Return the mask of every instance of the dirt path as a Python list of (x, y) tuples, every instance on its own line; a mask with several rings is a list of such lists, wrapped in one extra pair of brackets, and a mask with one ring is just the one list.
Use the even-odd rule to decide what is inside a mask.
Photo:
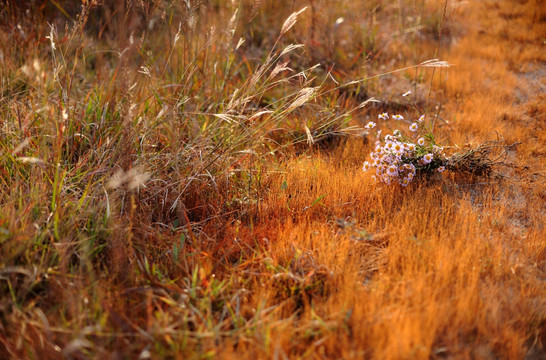
[(456, 137), (455, 142), (495, 140), (496, 135), (504, 138), (506, 144), (519, 143), (517, 147), (510, 151), (506, 161), (518, 167), (499, 169), (507, 177), (504, 182), (502, 203), (509, 204), (511, 212), (509, 216), (517, 228), (544, 227), (543, 218), (534, 218), (529, 214), (546, 212), (545, 200), (546, 131), (546, 44), (544, 39), (546, 35), (546, 7), (535, 1), (485, 1), (476, 3), (466, 3), (455, 9), (463, 23), (458, 26), (467, 33), (455, 41), (455, 45), (449, 51), (450, 61), (456, 65), (450, 72), (450, 78), (447, 82), (448, 96), (447, 112), (457, 119), (456, 124), (462, 129)]

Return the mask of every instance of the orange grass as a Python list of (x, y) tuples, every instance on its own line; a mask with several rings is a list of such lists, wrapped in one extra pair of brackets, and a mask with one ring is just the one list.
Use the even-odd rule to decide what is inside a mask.
[[(377, 96), (415, 89), (412, 100), (386, 98), (381, 110), (412, 117), (424, 110), (431, 120), (437, 113), (436, 132), (443, 145), (474, 144), (503, 137), (507, 144), (522, 143), (509, 151), (508, 161), (518, 166), (496, 168), (497, 176), (483, 178), (448, 172), (425, 180), (416, 179), (408, 188), (377, 186), (360, 167), (373, 147), (371, 138), (352, 137), (323, 149), (288, 146), (259, 157), (257, 149), (220, 158), (228, 170), (205, 166), (208, 143), (189, 139), (197, 124), (189, 114), (180, 126), (174, 110), (165, 121), (149, 116), (159, 131), (129, 120), (95, 144), (98, 153), (108, 136), (134, 143), (122, 143), (112, 157), (117, 167), (130, 162), (126, 155), (157, 148), (162, 157), (149, 156), (148, 163), (159, 181), (138, 192), (113, 192), (93, 171), (60, 173), (75, 184), (72, 191), (62, 190), (56, 209), (53, 202), (54, 167), (47, 179), (37, 168), (13, 170), (5, 166), (0, 202), (1, 256), (0, 355), (9, 358), (268, 358), (403, 359), (414, 358), (539, 359), (546, 355), (546, 311), (545, 150), (546, 9), (540, 1), (449, 2), (443, 19), (444, 1), (408, 1), (405, 8), (377, 0), (377, 6), (322, 8), (323, 2), (309, 1), (310, 11), (301, 23), (312, 35), (294, 30), (294, 37), (311, 49), (293, 61), (305, 67), (305, 56), (341, 61), (340, 70), (331, 74), (344, 82), (397, 66), (413, 65), (436, 55), (456, 66), (432, 71), (413, 70), (348, 91), (327, 101), (346, 101), (344, 109), (360, 102), (358, 91)], [(335, 47), (320, 36), (330, 21), (360, 10), (373, 28), (377, 13), (390, 21), (381, 26), (402, 31), (413, 24), (408, 15), (428, 14), (420, 41), (411, 31), (404, 41), (379, 34), (370, 47), (367, 67), (353, 66), (346, 51), (359, 52), (352, 40)], [(225, 89), (209, 76), (184, 90), (196, 98), (204, 85), (207, 99), (218, 99), (244, 84), (245, 72)], [(250, 6), (243, 8), (245, 16), (258, 16), (279, 26), (294, 9), (290, 1), (280, 2), (284, 17), (273, 13), (274, 3), (265, 2), (262, 13)], [(252, 23), (248, 28), (254, 40), (240, 69), (252, 66), (254, 48), (273, 41), (267, 30)], [(107, 192), (111, 195), (87, 209), (75, 194), (93, 193), (97, 199)], [(357, 113), (352, 121), (362, 125), (377, 116), (377, 108)], [(98, 175), (111, 164), (88, 155), (79, 164), (96, 162)], [(168, 105), (179, 94), (149, 91)], [(182, 188), (189, 189), (183, 205), (176, 205), (176, 195)], [(90, 179), (88, 188), (78, 189), (76, 176)], [(296, 123), (311, 111), (287, 115)], [(207, 180), (203, 168), (219, 174), (213, 182)], [(28, 192), (27, 178), (33, 179), (38, 192)], [(20, 100), (10, 103), (8, 114), (15, 114)], [(140, 130), (152, 139), (149, 143), (135, 135)], [(196, 79), (206, 68), (190, 71)], [(204, 57), (213, 57), (223, 50), (214, 49)], [(102, 96), (116, 98), (109, 87)], [(94, 194), (95, 182), (105, 187)], [(56, 153), (55, 143), (43, 147)], [(125, 106), (106, 103), (105, 109)], [(420, 75), (419, 87), (410, 87)], [(272, 101), (267, 93), (261, 101)]]

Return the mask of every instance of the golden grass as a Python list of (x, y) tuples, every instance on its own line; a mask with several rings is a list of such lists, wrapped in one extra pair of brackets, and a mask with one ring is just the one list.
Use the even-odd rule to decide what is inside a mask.
[[(290, 13), (299, 10), (288, 1), (279, 2), (282, 14), (273, 13), (274, 2), (246, 4), (239, 14), (255, 16), (277, 27), (275, 34), (255, 23), (248, 24), (248, 45), (239, 64), (225, 72), (212, 67), (227, 51), (218, 44), (194, 53), (187, 38), (172, 61), (179, 62), (181, 70), (144, 55), (153, 74), (141, 80), (130, 61), (108, 68), (113, 59), (96, 60), (112, 77), (107, 88), (75, 89), (75, 96), (82, 104), (96, 104), (70, 116), (92, 113), (97, 123), (108, 116), (108, 131), (81, 121), (75, 131), (91, 139), (87, 143), (74, 136), (64, 142), (61, 105), (44, 100), (50, 110), (25, 109), (23, 97), (53, 96), (54, 82), (34, 77), (17, 88), (17, 58), (2, 77), (11, 81), (3, 90), (6, 137), (1, 143), (0, 242), (0, 355), (12, 358), (333, 358), (354, 359), (461, 358), (542, 358), (546, 352), (546, 305), (545, 156), (544, 42), (546, 11), (539, 1), (501, 1), (450, 3), (443, 19), (444, 1), (407, 2), (407, 7), (380, 1), (360, 6), (337, 4), (326, 10), (315, 0), (287, 35), (307, 45), (307, 52), (291, 58), (297, 71), (309, 65), (304, 56), (342, 62), (332, 74), (342, 83), (430, 59), (438, 55), (456, 66), (448, 69), (412, 69), (394, 76), (391, 90), (383, 79), (327, 97), (300, 101), (309, 105), (296, 111), (288, 110), (312, 84), (293, 77), (269, 92), (260, 90), (270, 84), (252, 75), (254, 57), (265, 58), (278, 34)], [(386, 99), (381, 111), (400, 112), (411, 118), (425, 110), (429, 118), (439, 111), (435, 132), (443, 144), (477, 144), (502, 137), (508, 143), (522, 143), (509, 151), (507, 161), (518, 166), (497, 168), (498, 176), (482, 177), (449, 172), (412, 183), (408, 188), (377, 186), (360, 167), (373, 146), (370, 138), (354, 136), (324, 149), (253, 144), (248, 140), (272, 138), (278, 142), (295, 134), (321, 129), (323, 113), (349, 110), (361, 102), (359, 91), (378, 97), (421, 76), (419, 92), (412, 100)], [(350, 14), (363, 12), (368, 32), (337, 46), (329, 43), (327, 24), (342, 16), (357, 28)], [(426, 14), (420, 41), (412, 30), (401, 39), (372, 31), (375, 26), (400, 33), (418, 23), (417, 14)], [(265, 104), (279, 104), (278, 122), (260, 122), (264, 114), (252, 118)], [(353, 113), (350, 124), (362, 125), (377, 116), (377, 107)], [(140, 191), (127, 190), (139, 170), (150, 172), (151, 180)], [(356, 66), (348, 52), (370, 51), (366, 67)], [(46, 161), (27, 168), (14, 161), (16, 156), (34, 156)], [(252, 100), (229, 110), (236, 87)], [(227, 24), (233, 9), (218, 5), (218, 24)], [(132, 177), (112, 187), (112, 175), (120, 168)], [(50, 166), (52, 162), (74, 155), (73, 167)], [(41, 119), (54, 120), (40, 128), (49, 131), (46, 138), (36, 135)], [(203, 45), (208, 37), (201, 33), (195, 43)], [(29, 136), (25, 149), (12, 150)], [(204, 23), (214, 23), (214, 7)], [(352, 29), (340, 27), (340, 37)], [(168, 88), (168, 79), (181, 89)]]

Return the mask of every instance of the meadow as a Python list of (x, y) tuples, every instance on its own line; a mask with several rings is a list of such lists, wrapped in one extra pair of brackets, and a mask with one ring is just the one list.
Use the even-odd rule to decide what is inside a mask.
[(543, 0), (373, 0), (369, 1), (291, 0), (80, 0), (0, 0), (0, 359), (213, 359), (543, 359), (546, 355), (546, 130), (546, 7)]

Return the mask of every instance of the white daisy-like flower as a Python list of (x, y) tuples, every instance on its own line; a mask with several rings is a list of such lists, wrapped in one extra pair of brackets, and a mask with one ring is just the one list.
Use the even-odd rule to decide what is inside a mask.
[(391, 183), (391, 179), (387, 176), (386, 176), (382, 178), (383, 182), (388, 185), (392, 184)]
[(423, 160), (424, 164), (429, 164), (433, 159), (433, 154), (431, 153), (429, 153), (427, 154), (422, 157), (422, 162)]
[(444, 166), (440, 166), (437, 170), (439, 171), (437, 172), (441, 172), (440, 173), (445, 171), (446, 170)]
[(402, 179), (399, 181), (401, 185), (405, 187), (409, 185), (410, 181), (409, 179), (405, 178), (403, 179)]
[(386, 113), (383, 113), (378, 115), (378, 119), (385, 120), (389, 119), (389, 117), (388, 113), (384, 112)]
[(387, 174), (390, 176), (394, 177), (398, 175), (398, 169), (393, 165), (392, 165), (387, 168)]
[(372, 175), (371, 177), (373, 181), (374, 180), (376, 183), (377, 181), (377, 179), (376, 175)]
[(410, 181), (414, 178), (414, 174), (413, 173), (409, 173), (407, 176), (407, 177)]
[(402, 136), (402, 135), (401, 131), (397, 129), (398, 130), (394, 130), (393, 133), (393, 135), (398, 138)]
[(395, 151), (397, 153), (402, 153), (404, 149), (404, 148), (403, 144), (402, 144), (398, 142), (396, 144), (395, 142), (392, 148), (394, 152)]
[(376, 125), (374, 122), (369, 122), (365, 127), (365, 128), (370, 129), (374, 128)]
[(377, 160), (379, 158), (377, 154), (375, 152), (371, 152), (370, 154), (370, 158), (373, 160)]
[(390, 141), (386, 143), (384, 150), (387, 151), (391, 151), (393, 148), (393, 142), (390, 142)]
[(419, 144), (417, 145), (424, 146), (425, 144), (425, 139), (423, 138), (419, 138), (417, 142)]
[(365, 163), (364, 161), (363, 167), (363, 171), (365, 171), (365, 172), (369, 170), (371, 168), (371, 164), (367, 161)]
[(392, 135), (388, 134), (385, 136), (385, 141), (390, 141), (394, 140), (394, 137)]
[(415, 151), (416, 147), (415, 144), (411, 143), (412, 144), (408, 144), (408, 146), (407, 150), (411, 152)]
[(414, 132), (418, 130), (418, 124), (416, 123), (412, 123), (412, 124), (409, 128), (410, 131)]
[(395, 120), (402, 120), (405, 118), (401, 115), (397, 114), (398, 115), (393, 115), (392, 119), (393, 118)]
[(425, 118), (425, 115), (424, 114), (420, 116), (418, 120), (419, 124), (420, 123), (424, 122)]

